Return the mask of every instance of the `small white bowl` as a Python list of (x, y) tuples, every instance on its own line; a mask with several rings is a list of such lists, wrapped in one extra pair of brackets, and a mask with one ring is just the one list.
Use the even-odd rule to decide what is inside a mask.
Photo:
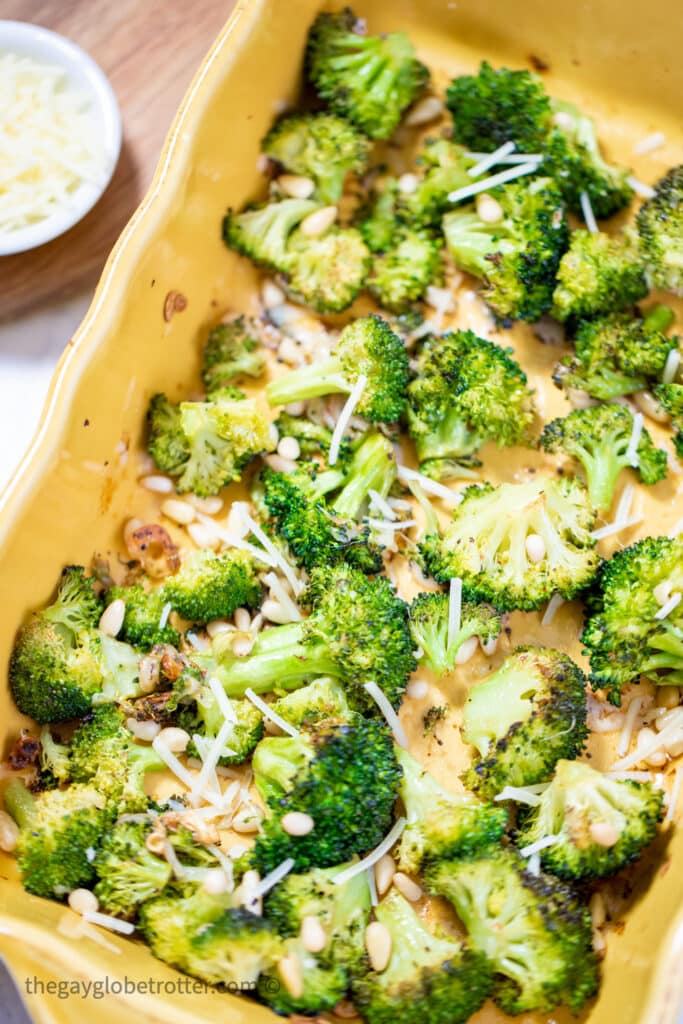
[(85, 51), (62, 36), (44, 28), (19, 21), (0, 20), (0, 53), (10, 52), (62, 67), (71, 85), (91, 98), (94, 119), (101, 133), (101, 144), (106, 155), (101, 181), (94, 183), (84, 183), (70, 196), (69, 204), (43, 220), (27, 227), (8, 232), (0, 232), (0, 256), (18, 253), (37, 247), (61, 235), (83, 218), (92, 208), (108, 186), (119, 158), (122, 139), (121, 116), (116, 98), (107, 78), (99, 67)]

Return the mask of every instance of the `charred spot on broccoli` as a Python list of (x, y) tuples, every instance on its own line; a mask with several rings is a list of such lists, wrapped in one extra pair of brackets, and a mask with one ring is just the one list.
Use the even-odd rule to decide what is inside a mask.
[(499, 636), (501, 626), (500, 616), (489, 606), (465, 602), (461, 605), (459, 627), (454, 631), (449, 630), (449, 597), (442, 593), (419, 593), (410, 605), (410, 628), (415, 645), (424, 652), (420, 661), (440, 676), (454, 669), (456, 656), (465, 641), (472, 637), (478, 637), (483, 645)]
[(640, 256), (633, 238), (629, 235), (611, 236), (601, 232), (595, 233), (579, 228), (571, 233), (569, 249), (561, 258), (557, 272), (557, 283), (552, 298), (552, 315), (562, 321), (578, 318), (599, 316), (620, 310), (630, 306), (647, 295), (648, 290)]
[(258, 378), (264, 373), (265, 361), (260, 340), (259, 330), (255, 322), (241, 315), (227, 322), (219, 324), (210, 331), (203, 353), (202, 366), (202, 377), (208, 396), (231, 386), (243, 377)]
[(190, 553), (184, 560), (179, 571), (168, 578), (162, 589), (164, 601), (169, 603), (182, 617), (194, 623), (203, 624), (217, 619), (231, 618), (238, 607), (258, 608), (262, 590), (258, 575), (257, 565), (249, 554), (236, 550), (220, 555), (206, 549), (201, 549)]
[(640, 241), (640, 248), (648, 281), (651, 287), (664, 289), (677, 295), (683, 295), (683, 164), (671, 169), (655, 186), (655, 195), (641, 206), (636, 220)]

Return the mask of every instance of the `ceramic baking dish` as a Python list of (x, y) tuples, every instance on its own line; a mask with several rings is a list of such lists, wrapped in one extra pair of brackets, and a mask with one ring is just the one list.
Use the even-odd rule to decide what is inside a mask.
[[(134, 449), (139, 446), (146, 403), (153, 392), (164, 389), (175, 399), (197, 372), (197, 336), (231, 303), (248, 309), (255, 273), (223, 248), (218, 227), (226, 205), (243, 203), (254, 191), (259, 141), (281, 103), (296, 96), (304, 34), (320, 5), (318, 0), (242, 0), (190, 87), (168, 138), (150, 191), (111, 254), (88, 315), (60, 361), (38, 432), (26, 460), (0, 500), (0, 664), (6, 665), (15, 632), (26, 612), (47, 599), (64, 562), (88, 562), (93, 552), (115, 548), (135, 490)], [(358, 0), (358, 12), (367, 18), (373, 31), (402, 27), (413, 37), (424, 60), (444, 74), (473, 68), (481, 58), (542, 70), (551, 92), (589, 102), (621, 157), (628, 153), (633, 140), (660, 129), (670, 141), (662, 159), (680, 162), (683, 65), (680, 60), (680, 6), (673, 0), (654, 0), (645, 8), (633, 0), (579, 0), (550, 4), (543, 0)], [(63, 934), (70, 918), (60, 906), (28, 895), (21, 889), (11, 857), (0, 861), (0, 949), (35, 1020), (49, 1024), (89, 1024), (95, 1015), (101, 1024), (131, 1024), (140, 1020), (187, 1024), (220, 1020), (226, 1024), (276, 1020), (267, 1010), (232, 996), (178, 989), (180, 975), (159, 963), (139, 944), (107, 935), (108, 948)], [(667, 1024), (676, 1020), (683, 987), (679, 965), (683, 951), (683, 831), (659, 850), (656, 865), (636, 888), (625, 927), (610, 935), (601, 996), (586, 1016), (592, 1024)], [(5, 686), (0, 689), (0, 733), (5, 746), (21, 723)], [(487, 1005), (475, 1018), (481, 1024), (504, 1019)], [(173, 291), (183, 294), (187, 307), (174, 312)], [(86, 998), (74, 983), (99, 982)], [(520, 1017), (523, 1024), (549, 1019), (545, 1016)], [(150, 978), (162, 991), (144, 991)], [(558, 1012), (555, 1021), (572, 1019)]]

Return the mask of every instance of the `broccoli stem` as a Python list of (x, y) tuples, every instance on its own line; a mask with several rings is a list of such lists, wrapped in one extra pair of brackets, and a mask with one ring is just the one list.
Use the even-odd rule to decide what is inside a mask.
[(305, 635), (303, 623), (294, 623), (275, 627), (260, 634), (251, 654), (243, 658), (228, 657), (224, 660), (218, 655), (218, 677), (230, 698), (244, 696), (247, 687), (258, 693), (294, 689), (307, 679), (318, 676), (339, 676), (337, 663), (328, 654), (324, 644), (304, 642)]
[(383, 498), (387, 496), (395, 475), (393, 458), (387, 441), (381, 434), (375, 434), (368, 438), (361, 446), (355, 456), (350, 471), (350, 478), (333, 503), (333, 508), (339, 515), (350, 518), (356, 518), (371, 489), (377, 491)]
[(659, 304), (647, 313), (644, 318), (644, 327), (648, 330), (665, 333), (674, 321), (675, 315), (671, 308), (663, 304)]
[(271, 405), (287, 405), (293, 402), (339, 393), (348, 394), (352, 389), (341, 362), (336, 356), (326, 359), (287, 373), (269, 384), (266, 390), (267, 399)]
[(17, 779), (11, 779), (7, 785), (3, 794), (5, 809), (15, 821), (20, 828), (28, 828), (32, 823), (35, 813), (35, 799), (24, 783)]
[(609, 509), (616, 487), (618, 478), (625, 465), (624, 454), (626, 445), (622, 437), (608, 435), (596, 450), (590, 450), (584, 447), (581, 451), (576, 453), (584, 467), (590, 500), (594, 508), (601, 510)]
[(671, 670), (671, 673), (657, 681), (669, 683), (676, 685), (683, 681), (683, 638), (670, 625), (665, 632), (652, 636), (647, 642), (648, 647), (660, 653), (646, 656), (642, 666), (642, 672), (646, 675), (650, 672), (664, 670)]
[(467, 424), (456, 410), (449, 410), (443, 418), (433, 426), (429, 433), (416, 434), (415, 439), (416, 448), (420, 462), (443, 459), (447, 460), (452, 459), (457, 460), (466, 458), (470, 462), (474, 461), (469, 456), (476, 452), (482, 442), (482, 438), (468, 428)]

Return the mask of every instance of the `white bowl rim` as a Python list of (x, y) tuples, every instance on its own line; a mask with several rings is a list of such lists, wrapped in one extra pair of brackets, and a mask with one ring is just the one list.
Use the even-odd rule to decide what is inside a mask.
[(86, 84), (102, 124), (103, 141), (108, 153), (108, 163), (101, 182), (96, 184), (84, 183), (74, 194), (74, 202), (35, 224), (12, 232), (0, 233), (0, 256), (16, 254), (38, 247), (62, 235), (82, 219), (94, 206), (108, 187), (119, 159), (122, 143), (122, 127), (120, 109), (112, 86), (103, 71), (90, 55), (74, 42), (49, 29), (26, 22), (0, 19), (0, 52), (14, 49), (28, 51), (33, 47), (41, 52), (41, 57), (62, 66), (72, 78), (77, 68), (79, 81)]

